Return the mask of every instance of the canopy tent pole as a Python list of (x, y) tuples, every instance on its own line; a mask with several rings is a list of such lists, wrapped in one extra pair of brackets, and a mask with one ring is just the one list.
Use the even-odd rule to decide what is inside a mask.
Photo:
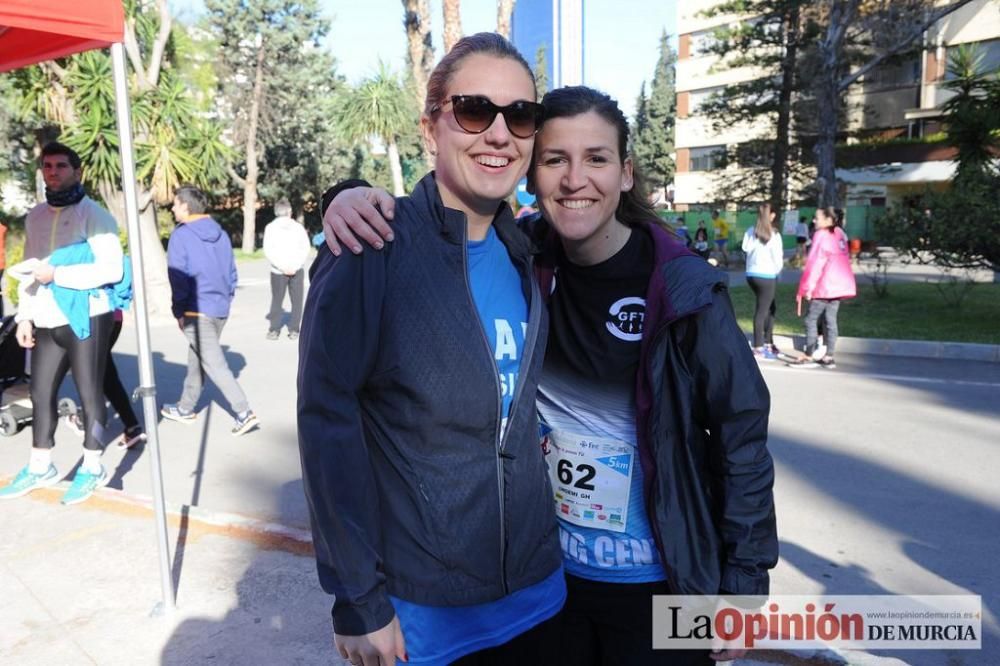
[[(142, 240), (140, 233), (129, 96), (123, 44), (118, 42), (111, 45), (120, 154), (122, 163), (122, 188), (125, 200), (129, 252), (133, 271), (133, 286), (135, 310), (135, 324), (138, 346), (139, 386), (135, 393), (141, 396), (147, 433), (147, 452), (151, 465), (154, 511), (159, 555), (162, 601), (153, 614), (171, 613), (176, 606), (172, 577), (166, 512), (158, 434), (158, 417), (152, 359), (143, 265)], [(159, 239), (147, 239), (153, 242)]]

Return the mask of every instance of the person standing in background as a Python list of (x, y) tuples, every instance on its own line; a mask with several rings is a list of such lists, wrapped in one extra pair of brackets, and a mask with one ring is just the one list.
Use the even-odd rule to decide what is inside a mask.
[(71, 369), (84, 410), (84, 454), (71, 485), (62, 498), (63, 505), (83, 502), (110, 479), (102, 463), (107, 409), (102, 391), (114, 311), (120, 305), (107, 287), (121, 283), (124, 275), (123, 256), (116, 222), (110, 213), (87, 196), (82, 185), (82, 161), (77, 153), (65, 145), (53, 142), (44, 147), (40, 158), (47, 199), (30, 210), (25, 221), (25, 263), (31, 266), (32, 276), (18, 283), (17, 343), (31, 351), (32, 448), (29, 462), (6, 487), (0, 488), (0, 499), (11, 499), (59, 482), (61, 477), (51, 458), (57, 424), (57, 392), (66, 374)]
[[(0, 278), (1, 280), (6, 266), (6, 255), (5, 244), (8, 227), (1, 222), (0, 223)], [(4, 307), (2, 294), (0, 294), (0, 320), (4, 315)]]
[(758, 217), (755, 226), (747, 230), (742, 241), (742, 249), (746, 255), (746, 279), (756, 298), (756, 304), (753, 325), (753, 341), (754, 355), (757, 360), (777, 360), (777, 351), (773, 342), (773, 330), (776, 308), (775, 299), (778, 277), (783, 267), (783, 248), (781, 236), (774, 224), (775, 214), (772, 210), (770, 204), (764, 204), (759, 207)]
[[(836, 368), (834, 356), (838, 333), (838, 313), (841, 300), (855, 297), (857, 290), (849, 253), (847, 236), (840, 226), (841, 218), (833, 208), (818, 209), (815, 220), (816, 228), (808, 258), (800, 279), (797, 296), (797, 309), (800, 316), (803, 297), (810, 302), (805, 321), (806, 335), (805, 356), (790, 366), (795, 367), (823, 367), (829, 369)], [(824, 318), (825, 328), (823, 335), (826, 346), (825, 354), (817, 361), (812, 358), (817, 348), (819, 335), (818, 324), (821, 314)]]
[(291, 217), (292, 207), (285, 198), (274, 204), (275, 219), (265, 227), (263, 242), (263, 251), (271, 266), (271, 303), (269, 315), (270, 327), (266, 337), (271, 341), (279, 338), (282, 322), (284, 294), (288, 291), (291, 307), (291, 315), (288, 324), (288, 337), (292, 340), (298, 339), (301, 321), (304, 287), (304, 268), (310, 249), (310, 239), (302, 224)]
[(728, 268), (728, 253), (727, 249), (730, 230), (729, 224), (726, 220), (720, 213), (721, 212), (717, 210), (713, 212), (712, 220), (715, 244), (721, 258), (724, 267)]
[(176, 190), (173, 202), (173, 213), (178, 224), (171, 234), (167, 250), (168, 274), (172, 292), (172, 312), (189, 343), (187, 374), (180, 399), (176, 404), (165, 404), (160, 412), (167, 419), (190, 423), (196, 419), (195, 408), (204, 386), (203, 374), (208, 374), (227, 400), (237, 417), (231, 431), (233, 435), (241, 435), (259, 425), (257, 416), (249, 407), (247, 398), (228, 365), (220, 344), (221, 332), (228, 318), (238, 279), (231, 241), (217, 222), (206, 212), (207, 200), (203, 192), (194, 186), (184, 185)]

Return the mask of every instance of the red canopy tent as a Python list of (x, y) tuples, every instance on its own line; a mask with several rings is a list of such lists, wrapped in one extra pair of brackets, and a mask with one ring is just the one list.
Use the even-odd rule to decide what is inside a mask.
[(124, 15), (122, 3), (114, 1), (101, 2), (92, 0), (5, 0), (0, 6), (0, 71), (6, 71), (88, 50), (107, 47), (123, 40)]
[(158, 437), (154, 382), (138, 216), (134, 157), (124, 52), (122, 43), (124, 35), (124, 12), (121, 0), (4, 0), (0, 6), (0, 73), (92, 49), (110, 47), (113, 64), (120, 152), (122, 163), (122, 188), (125, 196), (129, 249), (132, 261), (140, 386), (136, 393), (142, 396), (144, 415), (148, 433), (148, 451), (150, 455), (163, 600), (162, 609), (169, 612), (174, 606), (174, 598)]

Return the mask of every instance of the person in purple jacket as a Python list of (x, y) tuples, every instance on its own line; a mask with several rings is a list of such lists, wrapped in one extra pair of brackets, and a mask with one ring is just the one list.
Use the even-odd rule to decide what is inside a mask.
[(187, 374), (179, 402), (162, 406), (161, 413), (167, 419), (188, 423), (196, 419), (195, 408), (204, 386), (203, 374), (207, 374), (223, 394), (236, 414), (236, 419), (231, 431), (234, 436), (244, 434), (259, 425), (257, 417), (250, 408), (247, 398), (228, 365), (220, 344), (221, 333), (228, 317), (238, 278), (230, 239), (216, 221), (206, 213), (207, 201), (203, 192), (194, 186), (185, 185), (176, 189), (172, 210), (178, 224), (171, 234), (167, 250), (168, 274), (172, 292), (172, 312), (189, 343)]

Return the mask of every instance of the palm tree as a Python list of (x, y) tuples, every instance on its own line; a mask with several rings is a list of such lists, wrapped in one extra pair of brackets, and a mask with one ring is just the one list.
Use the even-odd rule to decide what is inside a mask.
[(427, 82), (433, 65), (434, 55), (431, 33), (431, 24), (429, 4), (428, 0), (402, 0), (404, 8), (404, 25), (407, 33), (408, 51), (408, 60), (415, 89), (415, 94), (418, 104), (422, 104), (426, 95)]
[(497, 27), (496, 32), (509, 40), (511, 37), (511, 23), (512, 15), (516, 0), (498, 0), (497, 5)]
[(461, 39), (463, 34), (461, 21), (460, 0), (443, 0), (442, 8), (444, 17), (443, 32), (444, 51), (446, 55), (455, 44)]
[(346, 140), (353, 142), (365, 141), (374, 136), (384, 143), (387, 151), (395, 196), (404, 195), (402, 170), (398, 145), (398, 139), (402, 132), (414, 122), (414, 111), (411, 97), (406, 91), (398, 76), (383, 63), (375, 76), (364, 81), (356, 88), (345, 95), (339, 117), (339, 129)]
[[(156, 205), (169, 202), (177, 185), (185, 181), (207, 186), (215, 182), (229, 157), (229, 149), (221, 142), (221, 130), (198, 116), (189, 91), (162, 62), (176, 56), (176, 48), (168, 49), (172, 21), (164, 3), (158, 3), (155, 16), (141, 3), (132, 6), (125, 30), (126, 51), (133, 75), (130, 88), (135, 138), (141, 234), (148, 240), (142, 244), (151, 315), (170, 314), (166, 263), (156, 219)], [(39, 143), (55, 138), (41, 129), (54, 125), (61, 140), (79, 153), (84, 163), (84, 180), (95, 188), (116, 220), (124, 219), (124, 197), (120, 189), (121, 177), (110, 57), (102, 51), (89, 51), (67, 59), (24, 70), (26, 74), (15, 80), (20, 99), (18, 106), (22, 122), (38, 127)]]
[(943, 105), (949, 143), (958, 149), (956, 183), (961, 183), (991, 171), (991, 164), (1000, 145), (998, 134), (1000, 127), (1000, 71), (987, 71), (985, 64), (985, 53), (975, 45), (961, 45), (949, 54), (948, 72), (950, 76), (943, 86), (956, 94)]

